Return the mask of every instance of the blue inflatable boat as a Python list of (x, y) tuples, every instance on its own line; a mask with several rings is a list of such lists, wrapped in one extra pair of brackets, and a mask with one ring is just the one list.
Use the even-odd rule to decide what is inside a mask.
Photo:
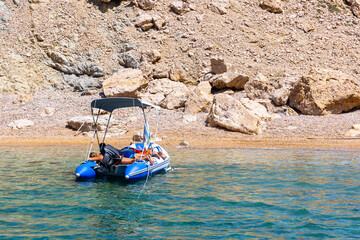
[[(151, 142), (151, 136), (144, 109), (147, 108), (155, 108), (159, 111), (159, 108), (153, 105), (141, 101), (137, 99), (129, 98), (107, 98), (94, 100), (91, 104), (91, 110), (94, 121), (95, 131), (88, 155), (89, 156), (93, 146), (94, 140), (98, 139), (99, 148), (101, 149), (101, 146), (105, 146), (104, 154), (106, 150), (116, 153), (113, 155), (119, 154), (118, 157), (123, 158), (133, 158), (136, 153), (150, 153), (162, 152), (161, 156), (158, 154), (152, 156), (153, 164), (152, 164), (146, 159), (140, 159), (129, 165), (111, 164), (104, 166), (103, 162), (85, 161), (77, 167), (75, 172), (76, 180), (84, 181), (107, 177), (118, 178), (126, 180), (137, 180), (148, 177), (155, 174), (170, 170), (170, 158), (166, 150), (159, 145)], [(143, 111), (145, 123), (144, 128), (143, 142), (130, 145), (119, 150), (117, 150), (113, 147), (107, 148), (104, 143), (112, 113), (115, 109), (127, 107), (140, 107)], [(108, 111), (110, 114), (102, 142), (100, 144), (97, 129), (97, 124), (101, 110)], [(95, 118), (93, 108), (99, 109), (96, 119)]]

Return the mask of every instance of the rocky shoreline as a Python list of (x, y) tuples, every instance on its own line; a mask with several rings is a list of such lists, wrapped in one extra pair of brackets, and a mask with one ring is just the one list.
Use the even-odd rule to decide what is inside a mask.
[[(199, 113), (190, 115), (178, 110), (162, 110), (157, 137), (161, 140), (157, 143), (171, 147), (178, 147), (182, 141), (188, 141), (191, 147), (234, 147), (287, 148), (349, 149), (360, 149), (360, 137), (349, 137), (344, 134), (360, 121), (360, 110), (345, 113), (322, 116), (299, 115), (295, 116), (280, 114), (280, 117), (267, 122), (266, 131), (258, 135), (250, 135), (215, 127), (211, 127), (206, 124), (207, 113)], [(0, 106), (0, 111), (4, 113), (0, 117), (3, 126), (0, 130), (0, 146), (7, 146), (65, 145), (89, 145), (89, 136), (87, 132), (82, 133), (68, 127), (68, 120), (77, 116), (90, 116), (90, 102), (99, 96), (82, 96), (78, 93), (59, 91), (36, 92), (29, 100), (23, 100), (18, 96), (0, 95), (0, 101), (6, 103)], [(121, 120), (127, 130), (120, 135), (111, 132), (109, 140), (123, 146), (129, 143), (135, 130), (142, 132), (141, 125), (133, 125), (132, 121), (143, 118), (138, 114), (125, 115), (128, 117)], [(19, 129), (15, 129), (8, 125), (18, 119), (27, 119), (33, 121), (33, 125)], [(45, 110), (50, 107), (55, 109), (52, 114), (46, 115)], [(125, 113), (121, 111), (116, 119)], [(149, 122), (155, 124), (152, 118)]]

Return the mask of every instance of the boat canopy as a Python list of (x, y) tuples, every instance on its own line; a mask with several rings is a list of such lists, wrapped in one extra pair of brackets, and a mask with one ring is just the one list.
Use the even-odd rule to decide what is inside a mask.
[(104, 98), (102, 99), (97, 99), (92, 101), (91, 103), (91, 107), (94, 108), (101, 109), (109, 112), (113, 112), (113, 110), (120, 108), (134, 107), (138, 107), (143, 108), (148, 107), (155, 108), (159, 110), (160, 108), (157, 106), (144, 102), (140, 101), (139, 99), (133, 98)]

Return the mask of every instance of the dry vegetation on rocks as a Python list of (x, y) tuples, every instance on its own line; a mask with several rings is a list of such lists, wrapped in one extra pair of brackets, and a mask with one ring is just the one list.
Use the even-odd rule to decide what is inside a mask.
[[(145, 0), (122, 1), (78, 0), (60, 1), (44, 0), (19, 1), (15, 0), (0, 0), (0, 89), (2, 105), (0, 118), (3, 123), (0, 133), (3, 139), (11, 137), (48, 136), (72, 137), (76, 131), (66, 128), (67, 122), (71, 117), (88, 115), (91, 100), (109, 92), (115, 96), (134, 96), (156, 103), (164, 108), (162, 128), (167, 140), (211, 141), (215, 143), (222, 139), (242, 140), (324, 138), (342, 138), (346, 136), (360, 136), (359, 131), (352, 134), (346, 133), (356, 124), (360, 123), (360, 83), (360, 19), (359, 0), (261, 0), (257, 1), (241, 0), (203, 0), (195, 1), (163, 0), (159, 1)], [(207, 117), (213, 112), (212, 99), (219, 94), (225, 94), (249, 111), (255, 111), (261, 135), (247, 135), (210, 126), (209, 119), (215, 119), (220, 116)], [(307, 101), (290, 104), (293, 89), (301, 79), (306, 79), (315, 68), (319, 71), (336, 71), (336, 76), (318, 78), (334, 90), (319, 90), (318, 84), (310, 87), (313, 91), (320, 91), (321, 99), (331, 99), (326, 103), (322, 102), (326, 111), (318, 110), (321, 115), (334, 105), (344, 105), (345, 113), (322, 116), (304, 115), (309, 113), (302, 110), (301, 105), (319, 104), (316, 99), (309, 104), (314, 94), (309, 97), (309, 90), (304, 90), (306, 95), (293, 97)], [(9, 124), (20, 119), (30, 119), (35, 125), (19, 129)], [(352, 84), (339, 85), (336, 81), (328, 85), (325, 79), (350, 79)], [(122, 72), (129, 74), (129, 69), (138, 69), (135, 81), (123, 77)], [(345, 99), (330, 95), (337, 92), (350, 92)], [(119, 87), (119, 83), (126, 85), (131, 84), (131, 89)], [(337, 86), (344, 87), (346, 91), (336, 91)]]

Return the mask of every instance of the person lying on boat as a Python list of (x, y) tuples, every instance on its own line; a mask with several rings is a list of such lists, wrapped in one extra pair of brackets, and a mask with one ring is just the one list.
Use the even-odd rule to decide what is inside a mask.
[(148, 159), (153, 165), (154, 159), (153, 161), (153, 157), (155, 157), (159, 159), (164, 159), (164, 161), (167, 157), (167, 155), (165, 154), (160, 146), (154, 143), (151, 143), (149, 147), (148, 151), (144, 150), (143, 148), (143, 144), (141, 143), (142, 144), (136, 143), (138, 144), (130, 144), (130, 148), (132, 148), (136, 156), (142, 157), (142, 159)]
[(90, 161), (98, 161), (100, 162), (108, 168), (112, 165), (126, 165), (133, 164), (135, 161), (143, 159), (145, 160), (149, 160), (152, 165), (154, 163), (153, 159), (149, 159), (147, 155), (136, 154), (131, 158), (123, 157), (121, 151), (110, 145), (106, 145), (104, 142), (104, 144), (100, 144), (100, 153), (98, 154), (94, 152), (91, 153), (88, 159)]

